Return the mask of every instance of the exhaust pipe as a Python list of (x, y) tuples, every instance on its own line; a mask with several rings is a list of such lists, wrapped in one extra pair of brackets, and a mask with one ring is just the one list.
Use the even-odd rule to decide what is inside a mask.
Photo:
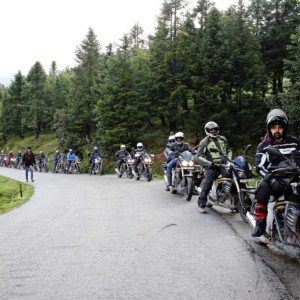
[(253, 229), (256, 225), (255, 215), (254, 217), (250, 212), (249, 212), (246, 213), (246, 218), (248, 222), (251, 226)]

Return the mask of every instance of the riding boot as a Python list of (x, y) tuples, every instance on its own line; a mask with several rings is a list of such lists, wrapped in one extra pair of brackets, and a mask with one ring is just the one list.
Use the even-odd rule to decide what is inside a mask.
[(252, 231), (251, 234), (253, 237), (259, 237), (265, 233), (266, 227), (267, 210), (267, 206), (265, 204), (257, 203), (256, 210), (256, 214), (255, 212), (256, 218), (256, 225)]

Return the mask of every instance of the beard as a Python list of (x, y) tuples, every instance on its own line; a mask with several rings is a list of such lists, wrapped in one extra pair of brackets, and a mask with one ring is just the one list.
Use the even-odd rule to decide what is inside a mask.
[(278, 140), (282, 138), (282, 134), (280, 133), (276, 133), (273, 135), (274, 139)]

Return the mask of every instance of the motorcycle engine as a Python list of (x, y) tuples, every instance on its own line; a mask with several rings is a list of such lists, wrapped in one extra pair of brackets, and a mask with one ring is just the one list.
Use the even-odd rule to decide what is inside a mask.
[(220, 187), (217, 191), (218, 197), (218, 201), (223, 203), (228, 199), (228, 195), (230, 194), (232, 187), (233, 183), (229, 181), (224, 181)]
[(290, 204), (286, 215), (287, 224), (291, 231), (292, 231), (295, 233), (300, 233), (300, 204)]

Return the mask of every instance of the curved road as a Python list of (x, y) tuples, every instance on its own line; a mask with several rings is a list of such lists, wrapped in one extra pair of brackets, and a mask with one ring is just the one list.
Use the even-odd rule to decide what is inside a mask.
[[(37, 180), (34, 184), (35, 192), (31, 200), (21, 207), (7, 214), (0, 216), (0, 299), (154, 299), (293, 299), (275, 274), (236, 232), (225, 219), (215, 213), (199, 215), (196, 208), (195, 199), (189, 203), (179, 197), (163, 191), (163, 183), (159, 181), (148, 182), (123, 179), (119, 179), (114, 176), (106, 176), (35, 174)], [(18, 170), (0, 169), (0, 174), (24, 181), (24, 172)]]

